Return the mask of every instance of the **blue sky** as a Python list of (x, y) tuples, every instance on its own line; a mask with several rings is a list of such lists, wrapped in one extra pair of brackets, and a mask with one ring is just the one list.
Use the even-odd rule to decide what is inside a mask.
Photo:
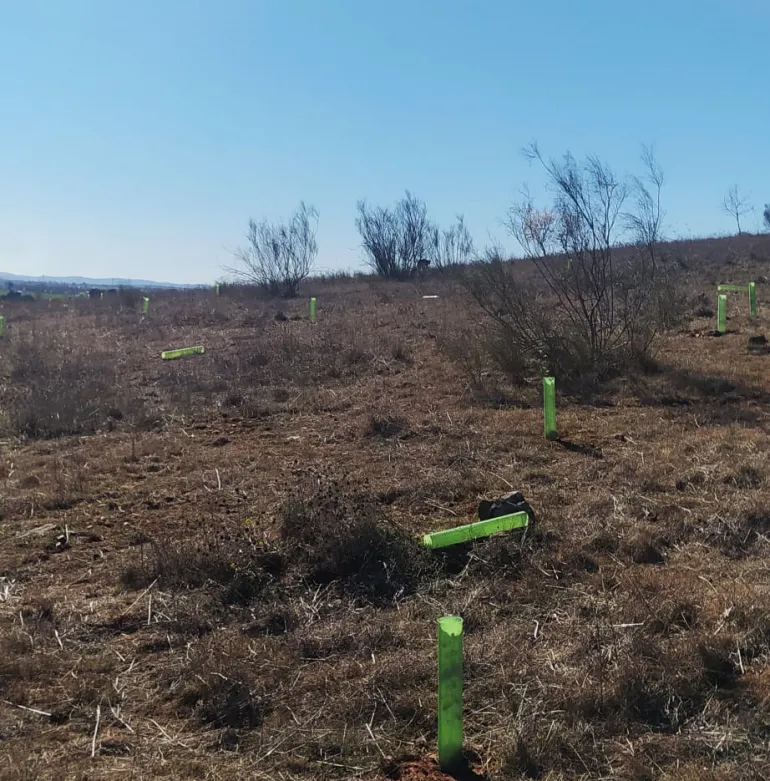
[(539, 174), (520, 156), (520, 148), (535, 138), (548, 155), (597, 153), (619, 171), (635, 169), (641, 143), (653, 143), (667, 179), (664, 199), (670, 236), (713, 234), (732, 229), (719, 204), (734, 182), (751, 196), (757, 212), (745, 220), (746, 230), (758, 227), (763, 203), (770, 202), (770, 74), (767, 64), (770, 4), (763, 0), (649, 0), (645, 2), (554, 0), (527, 3), (481, 0), (114, 0), (0, 0), (0, 270), (18, 273), (140, 277), (183, 282), (213, 282), (242, 240), (249, 217), (287, 218), (302, 198), (320, 210), (318, 267), (352, 269), (362, 264), (354, 220), (357, 199), (389, 205), (408, 189), (427, 202), (433, 217), (444, 223), (463, 212), (479, 246), (504, 234), (498, 222), (525, 182), (538, 188)]

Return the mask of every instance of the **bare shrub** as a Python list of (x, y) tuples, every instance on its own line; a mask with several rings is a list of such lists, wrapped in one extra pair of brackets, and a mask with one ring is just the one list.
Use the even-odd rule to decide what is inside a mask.
[(281, 552), (263, 542), (249, 524), (231, 524), (214, 530), (203, 520), (189, 537), (181, 540), (165, 538), (148, 540), (149, 553), (145, 558), (143, 542), (140, 560), (131, 563), (121, 574), (121, 582), (128, 589), (140, 589), (156, 581), (163, 587), (170, 589), (197, 589), (209, 586), (214, 587), (223, 603), (229, 605), (244, 605), (254, 600), (283, 573), (285, 566)]
[[(538, 210), (529, 196), (509, 210), (506, 226), (532, 263), (540, 284), (527, 279), (495, 252), (466, 275), (466, 284), (474, 300), (487, 315), (496, 349), (490, 352), (501, 367), (513, 365), (518, 373), (523, 366), (557, 374), (563, 382), (611, 376), (647, 358), (658, 332), (672, 321), (671, 287), (674, 279), (666, 259), (658, 252), (662, 217), (659, 197), (664, 178), (650, 151), (643, 153), (647, 179), (620, 180), (599, 158), (591, 157), (579, 164), (569, 153), (561, 162), (544, 159), (535, 144), (527, 154), (541, 164), (556, 195), (551, 209)], [(636, 204), (630, 212), (623, 211), (629, 198)], [(623, 238), (633, 240), (631, 246), (620, 246)]]
[(72, 434), (92, 433), (112, 421), (122, 419), (129, 411), (140, 415), (141, 402), (120, 392), (119, 369), (115, 354), (96, 348), (86, 341), (78, 342), (66, 336), (44, 332), (33, 333), (13, 340), (9, 360), (10, 366), (6, 425), (10, 433), (31, 438), (52, 438)]
[(408, 535), (397, 530), (379, 517), (375, 505), (343, 485), (333, 482), (322, 486), (308, 499), (294, 499), (284, 505), (281, 512), (281, 534), (284, 544), (290, 543), (295, 556), (299, 557), (307, 579), (316, 584), (340, 583), (347, 592), (375, 604), (384, 604), (414, 592), (429, 567), (429, 560), (424, 548)]
[(447, 270), (464, 266), (472, 260), (475, 250), (473, 240), (462, 215), (458, 215), (455, 224), (442, 231), (435, 227), (431, 239), (430, 258), (434, 267), (440, 270)]
[(265, 219), (258, 223), (250, 219), (247, 235), (247, 246), (234, 253), (242, 266), (227, 270), (247, 282), (255, 283), (271, 294), (291, 298), (297, 296), (300, 283), (311, 274), (318, 250), (316, 238), (318, 219), (318, 211), (302, 202), (288, 223), (271, 223)]
[(429, 257), (438, 230), (428, 216), (426, 204), (407, 191), (405, 197), (400, 200), (392, 210), (384, 207), (369, 207), (364, 200), (357, 203), (358, 214), (355, 223), (361, 237), (367, 263), (376, 273), (384, 277), (402, 279), (411, 275), (416, 271), (421, 260)]

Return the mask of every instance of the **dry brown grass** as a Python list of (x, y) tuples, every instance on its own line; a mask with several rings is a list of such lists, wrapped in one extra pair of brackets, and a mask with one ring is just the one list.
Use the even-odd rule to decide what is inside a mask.
[[(762, 285), (759, 324), (751, 324), (736, 300), (727, 337), (711, 337), (712, 320), (699, 317), (661, 341), (656, 372), (616, 381), (588, 402), (559, 399), (560, 443), (543, 439), (537, 377), (515, 386), (489, 369), (452, 360), (468, 320), (457, 286), (441, 278), (414, 285), (355, 280), (318, 284), (318, 324), (307, 323), (305, 301), (288, 304), (199, 293), (154, 295), (150, 315), (98, 301), (9, 309), (0, 365), (4, 403), (0, 462), (0, 777), (68, 779), (399, 778), (393, 758), (430, 755), (435, 745), (435, 619), (453, 611), (466, 619), (466, 743), (492, 778), (680, 780), (765, 779), (770, 773), (770, 471), (767, 440), (769, 355), (747, 353), (746, 341), (770, 316)], [(525, 540), (500, 538), (432, 557), (415, 540), (423, 532), (472, 519), (478, 501), (521, 488), (539, 519)], [(59, 431), (21, 427), (12, 411), (29, 390), (19, 365), (71, 416)], [(730, 266), (720, 257), (706, 264), (707, 285), (760, 275), (744, 247)], [(205, 356), (161, 363), (161, 349), (205, 343)], [(39, 408), (38, 418), (51, 421), (52, 402)]]

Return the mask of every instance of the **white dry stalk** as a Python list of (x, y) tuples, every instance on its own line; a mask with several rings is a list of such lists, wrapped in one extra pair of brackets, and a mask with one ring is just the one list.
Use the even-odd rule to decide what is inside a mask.
[(5, 602), (9, 600), (15, 587), (15, 581), (9, 578), (2, 577), (0, 580), (0, 602)]
[(101, 716), (101, 708), (100, 704), (97, 704), (96, 711), (96, 716), (94, 732), (93, 734), (91, 748), (91, 758), (95, 758), (96, 748), (96, 744), (98, 732), (100, 724)]

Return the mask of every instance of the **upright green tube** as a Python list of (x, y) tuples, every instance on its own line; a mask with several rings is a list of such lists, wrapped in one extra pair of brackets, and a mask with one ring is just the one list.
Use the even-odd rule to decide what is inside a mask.
[(1, 337), (4, 331), (5, 320), (4, 316), (0, 315), (0, 335)]
[(310, 321), (314, 323), (316, 320), (316, 297), (311, 297), (309, 305)]
[(148, 297), (143, 297), (142, 304), (142, 312), (143, 314), (147, 314), (148, 312), (150, 300)]
[(445, 770), (450, 770), (457, 766), (462, 759), (463, 733), (463, 711), (462, 704), (463, 682), (463, 621), (461, 617), (453, 616), (446, 616), (438, 619), (438, 753), (440, 766)]
[(752, 281), (748, 286), (749, 299), (750, 317), (757, 317), (757, 306), (756, 287), (756, 283)]
[(221, 295), (220, 294), (220, 285), (217, 283), (215, 286), (215, 291), (217, 296)]
[(717, 329), (718, 333), (723, 334), (726, 332), (726, 322), (727, 296), (724, 294), (719, 294), (717, 304)]
[(553, 441), (557, 438), (556, 419), (555, 377), (543, 377), (543, 398), (544, 420), (544, 430), (546, 438)]

